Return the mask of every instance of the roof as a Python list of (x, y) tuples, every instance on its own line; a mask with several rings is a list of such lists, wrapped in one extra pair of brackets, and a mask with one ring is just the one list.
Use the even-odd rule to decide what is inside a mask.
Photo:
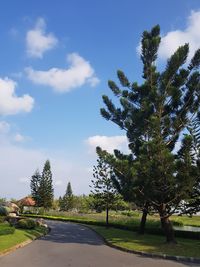
[(35, 200), (32, 198), (30, 197), (26, 197), (18, 201), (19, 205), (26, 206), (35, 206)]

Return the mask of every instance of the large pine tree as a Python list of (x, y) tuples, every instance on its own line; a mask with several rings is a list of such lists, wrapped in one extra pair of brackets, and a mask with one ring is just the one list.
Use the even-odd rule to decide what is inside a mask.
[(30, 185), (31, 190), (31, 194), (33, 198), (35, 201), (37, 207), (40, 207), (41, 204), (41, 200), (39, 192), (40, 184), (41, 180), (41, 176), (39, 172), (39, 170), (36, 170), (34, 174), (32, 175)]
[(40, 182), (39, 192), (40, 198), (40, 206), (45, 207), (43, 208), (48, 209), (52, 207), (54, 195), (54, 191), (52, 182), (52, 174), (51, 169), (50, 162), (51, 161), (47, 160), (44, 165), (44, 166)]
[(138, 193), (159, 213), (162, 226), (166, 235), (167, 242), (175, 242), (173, 230), (169, 217), (175, 212), (181, 201), (187, 197), (194, 184), (194, 176), (190, 177), (187, 173), (181, 175), (181, 169), (176, 162), (176, 157), (174, 149), (176, 144), (189, 124), (191, 119), (195, 116), (199, 109), (200, 101), (200, 75), (198, 69), (200, 65), (200, 49), (196, 51), (188, 66), (185, 61), (188, 59), (189, 45), (186, 44), (178, 48), (174, 54), (168, 59), (165, 70), (161, 72), (157, 71), (156, 63), (159, 46), (161, 41), (159, 25), (157, 25), (150, 31), (144, 31), (142, 36), (141, 45), (141, 58), (143, 65), (143, 83), (140, 85), (136, 82), (131, 83), (120, 69), (117, 73), (122, 89), (113, 81), (109, 81), (108, 84), (113, 93), (120, 101), (120, 108), (116, 107), (112, 100), (105, 95), (103, 96), (103, 100), (106, 107), (101, 109), (102, 116), (118, 125), (121, 129), (125, 130), (134, 159), (135, 177), (138, 181)]

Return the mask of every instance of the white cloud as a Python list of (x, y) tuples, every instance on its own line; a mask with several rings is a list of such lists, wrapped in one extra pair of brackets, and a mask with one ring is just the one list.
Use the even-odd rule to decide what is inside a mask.
[(200, 34), (199, 30), (200, 20), (200, 11), (191, 11), (190, 15), (187, 19), (187, 25), (185, 29), (183, 30), (177, 30), (171, 31), (164, 35), (162, 38), (161, 44), (159, 50), (159, 58), (165, 59), (170, 57), (176, 50), (179, 46), (186, 44), (184, 43), (189, 43), (190, 47), (189, 59), (193, 56), (195, 51), (199, 48), (200, 48)]
[(0, 121), (0, 134), (7, 134), (10, 130), (10, 124), (5, 121)]
[[(178, 48), (180, 46), (184, 45), (185, 43), (189, 43), (189, 54), (188, 59), (191, 59), (194, 54), (196, 50), (200, 48), (200, 35), (199, 31), (200, 19), (200, 11), (191, 11), (190, 15), (187, 19), (187, 25), (185, 29), (183, 30), (177, 30), (171, 31), (162, 36), (161, 42), (158, 53), (158, 59), (168, 59)], [(140, 56), (141, 52), (141, 44), (140, 42), (136, 48), (136, 51)]]
[(56, 37), (51, 33), (48, 33), (48, 34), (45, 32), (46, 26), (45, 20), (43, 18), (39, 18), (37, 21), (35, 26), (34, 29), (28, 31), (26, 35), (26, 39), (27, 53), (30, 57), (42, 58), (44, 53), (47, 51), (52, 49), (57, 45), (58, 41)]
[(94, 152), (95, 152), (97, 146), (99, 146), (104, 150), (106, 150), (112, 154), (114, 149), (119, 149), (119, 150), (124, 152), (128, 152), (128, 142), (126, 136), (101, 136), (97, 135), (95, 136), (90, 137), (85, 141), (89, 148), (89, 152), (93, 153)]
[(79, 87), (87, 83), (91, 86), (95, 86), (100, 81), (95, 75), (94, 69), (92, 67), (89, 62), (76, 53), (72, 53), (67, 56), (67, 60), (69, 64), (69, 68), (66, 69), (52, 68), (46, 71), (41, 71), (35, 70), (30, 67), (25, 69), (29, 79), (36, 84), (46, 85), (52, 87), (55, 91), (60, 92), (68, 92), (75, 88)]
[(17, 83), (10, 79), (6, 78), (2, 79), (0, 77), (0, 115), (11, 115), (16, 114), (20, 112), (29, 112), (32, 110), (34, 103), (34, 99), (30, 96), (26, 94), (20, 97), (16, 96), (15, 92), (15, 88), (17, 85)]
[(18, 133), (16, 135), (15, 133), (14, 140), (14, 141), (18, 142), (21, 143), (19, 142), (24, 142), (26, 139), (26, 137)]
[(0, 144), (2, 145), (14, 143), (22, 143), (26, 141), (30, 141), (31, 140), (30, 138), (19, 133), (16, 133), (14, 129), (13, 129), (14, 127), (5, 121), (0, 121)]

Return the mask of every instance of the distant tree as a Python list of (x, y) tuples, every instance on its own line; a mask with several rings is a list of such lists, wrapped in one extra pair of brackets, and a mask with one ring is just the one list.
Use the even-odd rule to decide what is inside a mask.
[(64, 206), (63, 203), (63, 197), (60, 196), (58, 200), (60, 211), (62, 211)]
[(54, 199), (53, 201), (52, 208), (53, 210), (57, 210), (58, 212), (59, 208), (59, 199)]
[(71, 184), (69, 181), (67, 185), (66, 194), (65, 193), (66, 197), (73, 197), (73, 194)]
[(59, 201), (60, 209), (64, 211), (68, 211), (72, 209), (73, 208), (74, 198), (72, 190), (71, 184), (72, 183), (68, 182), (65, 194), (64, 196), (59, 198)]
[(40, 206), (45, 207), (43, 208), (48, 209), (52, 207), (54, 195), (54, 191), (52, 182), (52, 174), (51, 169), (50, 162), (48, 159), (45, 163), (42, 174), (40, 182), (39, 190)]
[(161, 40), (160, 33), (160, 28), (157, 24), (151, 31), (144, 31), (141, 40), (141, 58), (143, 65), (142, 85), (140, 85), (136, 82), (131, 83), (122, 71), (118, 69), (117, 74), (120, 83), (120, 87), (113, 81), (109, 81), (108, 84), (115, 96), (119, 99), (120, 107), (116, 107), (113, 101), (107, 96), (103, 94), (103, 100), (106, 107), (101, 109), (101, 114), (104, 118), (113, 122), (126, 132), (130, 149), (135, 160), (134, 165), (136, 181), (138, 179), (138, 192), (145, 201), (159, 213), (161, 224), (165, 233), (167, 242), (175, 243), (174, 233), (172, 225), (169, 218), (177, 209), (181, 201), (186, 198), (192, 190), (195, 180), (193, 176), (189, 177), (186, 172), (184, 176), (179, 172), (181, 168), (177, 164), (174, 149), (175, 145), (181, 138), (182, 133), (186, 130), (192, 118), (196, 115), (199, 110), (200, 104), (200, 74), (198, 70), (200, 65), (200, 48), (196, 52), (188, 65), (185, 64), (188, 57), (189, 49), (188, 43), (179, 47), (167, 62), (166, 67), (162, 72), (158, 72), (156, 61)]
[(115, 204), (119, 197), (117, 194), (116, 190), (113, 185), (112, 178), (112, 176), (115, 174), (109, 164), (107, 164), (101, 156), (97, 160), (97, 164), (93, 169), (93, 175), (94, 179), (90, 181), (92, 182), (91, 188), (94, 190), (91, 190), (92, 196), (93, 194), (95, 205), (96, 203), (96, 209), (98, 205), (100, 210), (106, 209), (106, 224), (108, 227), (109, 223), (109, 211), (114, 205)]
[(114, 186), (120, 195), (122, 195), (124, 200), (129, 202), (135, 203), (138, 209), (142, 210), (142, 215), (139, 230), (138, 232), (143, 235), (145, 231), (146, 219), (150, 210), (152, 213), (152, 208), (150, 207), (149, 202), (139, 193), (138, 189), (141, 185), (145, 188), (145, 190), (149, 191), (148, 186), (143, 186), (146, 181), (142, 181), (137, 179), (136, 170), (134, 165), (136, 161), (132, 154), (126, 155), (117, 150), (114, 150), (114, 154), (111, 154), (104, 150), (99, 147), (97, 147), (96, 151), (98, 155), (100, 155), (104, 160), (108, 164), (112, 167), (115, 174), (112, 178)]
[(42, 203), (41, 204), (40, 190), (41, 176), (39, 172), (39, 170), (36, 170), (34, 174), (32, 175), (30, 185), (31, 191), (31, 195), (32, 197), (35, 201), (37, 207), (40, 207)]
[(0, 205), (6, 202), (6, 198), (4, 198), (0, 197)]
[(92, 204), (93, 206), (93, 199), (90, 198), (90, 196), (87, 196), (83, 194), (84, 195), (77, 196), (73, 196), (73, 208), (75, 209), (80, 213), (87, 213), (93, 208)]

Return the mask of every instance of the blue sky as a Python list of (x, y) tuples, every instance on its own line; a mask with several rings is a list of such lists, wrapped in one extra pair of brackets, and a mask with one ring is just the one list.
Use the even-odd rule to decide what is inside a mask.
[(50, 159), (52, 168), (55, 192), (55, 196), (63, 195), (68, 181), (70, 181), (75, 194), (89, 193), (90, 180), (92, 176), (92, 167), (96, 160), (95, 147), (99, 145), (110, 151), (117, 148), (127, 151), (127, 144), (124, 132), (111, 123), (104, 120), (100, 115), (99, 110), (103, 105), (101, 98), (102, 94), (111, 95), (107, 86), (107, 79), (116, 80), (116, 69), (122, 69), (132, 81), (141, 81), (141, 64), (139, 54), (139, 42), (143, 30), (149, 29), (156, 24), (160, 24), (163, 39), (159, 52), (158, 66), (163, 67), (166, 60), (175, 50), (178, 46), (187, 42), (191, 43), (190, 56), (200, 45), (200, 4), (198, 0), (157, 1), (107, 0), (96, 1), (89, 0), (25, 1), (14, 1), (9, 0), (1, 2), (0, 15), (0, 32), (1, 36), (0, 51), (0, 146), (0, 164), (1, 176), (0, 197), (15, 198), (20, 198), (30, 193), (29, 185), (31, 176), (38, 167), (41, 171), (46, 159)]

